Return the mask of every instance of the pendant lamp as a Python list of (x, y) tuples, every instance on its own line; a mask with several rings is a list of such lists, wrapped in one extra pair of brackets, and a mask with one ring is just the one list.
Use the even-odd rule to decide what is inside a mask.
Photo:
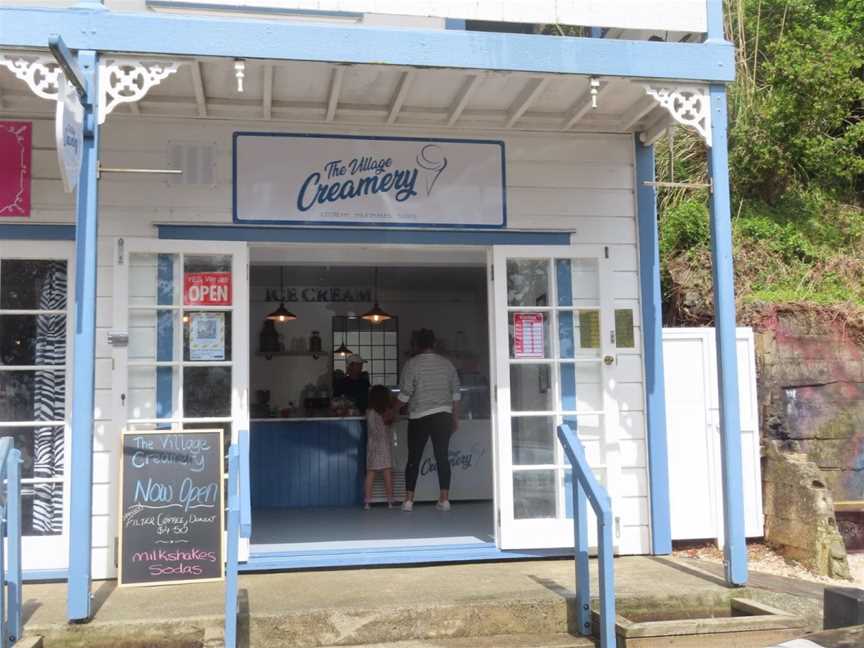
[(352, 350), (345, 346), (344, 341), (340, 346), (340, 347), (335, 350), (335, 355), (340, 358), (345, 358), (353, 354)]
[(376, 266), (375, 271), (375, 283), (374, 287), (375, 291), (375, 298), (373, 308), (360, 316), (361, 318), (374, 324), (378, 324), (392, 318), (392, 316), (381, 308), (378, 302), (378, 269)]
[[(279, 308), (267, 315), (265, 319), (280, 323), (296, 320), (298, 318), (294, 314), (285, 308), (284, 301), (280, 300)], [(284, 268), (280, 266), (280, 296), (284, 297)]]

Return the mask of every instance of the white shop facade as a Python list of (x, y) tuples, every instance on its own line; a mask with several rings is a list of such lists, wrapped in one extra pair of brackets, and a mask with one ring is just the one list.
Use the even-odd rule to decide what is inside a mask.
[[(647, 68), (616, 74), (528, 71), (364, 61), (199, 55), (136, 55), (106, 50), (101, 59), (105, 119), (99, 128), (98, 233), (95, 251), (95, 317), (90, 564), (92, 578), (115, 577), (120, 439), (123, 430), (223, 429), (227, 442), (249, 431), (252, 535), (241, 547), (241, 570), (264, 570), (327, 566), (519, 558), (573, 550), (569, 465), (554, 434), (563, 422), (576, 429), (596, 474), (611, 495), (618, 554), (667, 553), (670, 542), (662, 373), (652, 142), (676, 121), (689, 121), (710, 139), (709, 86), (720, 73), (709, 67), (685, 81), (651, 78)], [(5, 60), (53, 70), (47, 52), (3, 49), (0, 119), (32, 125), (32, 213), (0, 219), (0, 381), (0, 424), (24, 451), (26, 484), (24, 569), (33, 577), (74, 577), (76, 486), (72, 417), (78, 324), (89, 300), (72, 290), (84, 269), (76, 258), (75, 198), (65, 191), (56, 160), (54, 103), (31, 92)], [(378, 505), (362, 510), (366, 427), (360, 412), (337, 394), (349, 351), (362, 356), (368, 381), (396, 391), (421, 328), (435, 330), (439, 353), (451, 359), (460, 374), (463, 406), (450, 448), (453, 511), (436, 512), (437, 471), (430, 447), (423, 458), (415, 512), (407, 514)], [(365, 35), (375, 30), (448, 38), (493, 34), (441, 19), (356, 15), (293, 16), (288, 13), (281, 25)], [(404, 490), (405, 421), (394, 424), (394, 474), (397, 499)], [(652, 32), (627, 26), (605, 32), (609, 45), (646, 44)], [(112, 89), (137, 64), (143, 65), (141, 91), (112, 102)], [(391, 316), (379, 322), (362, 318), (375, 304)], [(556, 40), (550, 36), (520, 35), (526, 47)], [(673, 94), (690, 102), (687, 111), (663, 99)], [(663, 59), (684, 44), (663, 43)], [(280, 307), (294, 317), (267, 320)], [(114, 168), (183, 173), (110, 172)], [(384, 499), (378, 483), (372, 503)]]

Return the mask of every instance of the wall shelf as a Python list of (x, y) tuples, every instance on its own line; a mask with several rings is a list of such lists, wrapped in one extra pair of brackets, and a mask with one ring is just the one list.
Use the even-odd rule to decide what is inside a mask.
[(330, 354), (329, 350), (323, 350), (318, 352), (304, 351), (285, 351), (267, 352), (257, 351), (256, 356), (263, 356), (269, 359), (273, 357), (312, 357), (316, 359), (319, 359)]

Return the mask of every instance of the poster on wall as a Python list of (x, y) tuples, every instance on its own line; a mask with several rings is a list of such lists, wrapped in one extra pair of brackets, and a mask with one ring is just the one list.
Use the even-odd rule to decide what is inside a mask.
[(189, 349), (190, 361), (220, 361), (225, 360), (225, 313), (219, 312), (198, 312), (190, 314), (189, 331)]
[(237, 132), (234, 136), (234, 221), (249, 223), (318, 224), (487, 228), (504, 227), (506, 223), (504, 143), (500, 141), (257, 133)]
[(119, 570), (119, 584), (123, 586), (222, 580), (224, 573), (223, 533), (224, 481), (223, 430), (207, 430), (140, 432), (127, 431), (123, 433), (120, 489)]
[(232, 302), (231, 281), (231, 272), (187, 272), (184, 276), (184, 305), (203, 306), (231, 306)]
[(13, 121), (0, 121), (0, 217), (29, 217), (31, 210), (31, 188), (32, 126), (31, 122)]
[(539, 358), (545, 358), (544, 313), (513, 313), (513, 319), (514, 330), (513, 337), (513, 355), (514, 359)]

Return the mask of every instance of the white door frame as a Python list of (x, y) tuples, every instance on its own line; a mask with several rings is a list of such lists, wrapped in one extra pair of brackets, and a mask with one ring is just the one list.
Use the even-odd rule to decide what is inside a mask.
[[(68, 468), (71, 464), (70, 449), (70, 424), (72, 393), (73, 341), (75, 320), (75, 242), (67, 241), (17, 241), (6, 247), (0, 255), (0, 259), (65, 260), (67, 265), (66, 330), (66, 350), (64, 430), (63, 519), (62, 534), (49, 536), (24, 536), (22, 558), (24, 571), (51, 571), (68, 569), (69, 560), (69, 497), (71, 485)], [(0, 430), (36, 429), (36, 424), (0, 423)], [(27, 314), (27, 311), (4, 311), (4, 314)]]
[[(496, 410), (496, 467), (498, 522), (497, 542), (500, 549), (530, 549), (573, 547), (573, 520), (563, 516), (565, 497), (562, 466), (567, 466), (560, 444), (555, 442), (555, 463), (541, 468), (556, 469), (556, 517), (517, 520), (514, 513), (510, 385), (510, 366), (519, 362), (510, 360), (506, 263), (508, 259), (589, 259), (597, 263), (598, 301), (593, 308), (600, 310), (600, 350), (596, 361), (601, 370), (602, 412), (603, 437), (600, 441), (605, 459), (605, 483), (613, 502), (613, 511), (620, 510), (619, 488), (620, 460), (617, 437), (618, 421), (618, 405), (613, 393), (611, 373), (615, 363), (614, 323), (612, 269), (604, 247), (600, 245), (576, 244), (569, 246), (495, 246), (491, 253), (494, 273), (490, 328), (494, 329), (494, 406)], [(546, 306), (530, 307), (526, 310), (549, 313), (549, 335), (552, 353), (544, 363), (555, 369), (560, 356), (557, 316), (556, 277), (554, 271), (549, 274), (549, 298)], [(555, 408), (546, 414), (555, 418), (556, 426), (563, 420), (560, 398), (560, 381), (557, 371), (552, 370), (549, 388), (553, 391)], [(607, 367), (602, 358), (611, 358), (613, 365)], [(591, 532), (590, 543), (595, 544), (596, 532)], [(569, 412), (565, 415), (571, 418), (576, 415)]]
[[(129, 257), (133, 254), (174, 254), (195, 256), (218, 255), (229, 255), (232, 259), (232, 302), (231, 306), (232, 346), (231, 443), (237, 442), (239, 429), (249, 429), (249, 279), (248, 246), (246, 242), (230, 242), (171, 240), (144, 238), (117, 238), (114, 242), (115, 270), (114, 274), (113, 331), (129, 335)], [(128, 345), (113, 346), (114, 374), (114, 419), (118, 424), (119, 431), (125, 429), (128, 421), (128, 367)], [(213, 419), (203, 418), (170, 420), (172, 423), (193, 422), (197, 423), (224, 422), (227, 417), (217, 417)], [(249, 548), (249, 539), (240, 539), (240, 561), (248, 560)], [(207, 307), (192, 307), (191, 310), (206, 310)]]

